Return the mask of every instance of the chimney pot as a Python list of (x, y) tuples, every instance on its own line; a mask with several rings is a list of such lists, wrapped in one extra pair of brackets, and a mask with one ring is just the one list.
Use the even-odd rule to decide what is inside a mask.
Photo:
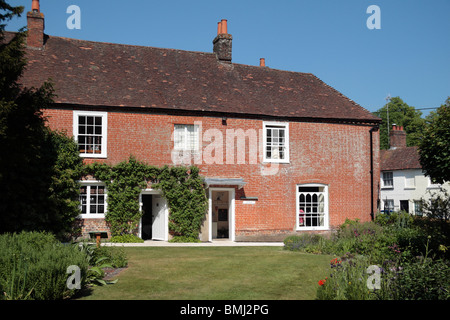
[(221, 22), (221, 34), (228, 34), (227, 29), (227, 21), (226, 19), (222, 19)]
[(265, 58), (260, 58), (260, 65), (261, 67), (265, 67)]
[(39, 0), (32, 0), (32, 12), (40, 12), (40, 7)]

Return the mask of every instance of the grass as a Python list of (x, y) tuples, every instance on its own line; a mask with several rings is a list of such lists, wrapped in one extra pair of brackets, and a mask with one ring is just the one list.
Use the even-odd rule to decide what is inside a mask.
[(316, 255), (287, 251), (280, 247), (166, 247), (162, 248), (148, 247), (124, 247), (129, 262), (128, 268), (122, 271), (118, 276), (119, 281), (115, 284), (101, 287), (95, 287), (91, 294), (82, 298), (95, 300), (99, 299), (104, 300), (116, 299), (121, 300), (225, 300), (306, 300), (315, 299), (319, 280), (327, 274), (331, 257), (326, 255)]

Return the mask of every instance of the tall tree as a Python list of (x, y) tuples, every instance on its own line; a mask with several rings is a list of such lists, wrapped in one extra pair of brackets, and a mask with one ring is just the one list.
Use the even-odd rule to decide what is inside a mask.
[[(417, 146), (422, 136), (425, 123), (425, 119), (422, 118), (422, 113), (406, 103), (399, 97), (393, 97), (387, 104), (374, 113), (374, 114), (382, 119), (382, 123), (380, 127), (380, 149), (389, 149), (389, 144), (388, 133), (391, 129), (393, 124), (400, 126), (403, 126), (407, 134), (407, 146)], [(389, 118), (389, 125), (388, 122), (388, 116)], [(388, 125), (390, 126), (388, 131)]]
[(436, 111), (431, 113), (427, 118), (428, 123), (424, 133), (423, 138), (420, 142), (419, 147), (420, 161), (425, 174), (438, 183), (450, 182), (450, 96), (444, 104), (439, 107)]
[[(5, 22), (16, 16), (20, 16), (23, 11), (23, 7), (13, 7), (7, 4), (4, 0), (0, 0), (0, 163), (0, 232), (11, 232), (25, 230), (45, 230), (58, 233), (70, 230), (70, 222), (79, 213), (73, 209), (76, 196), (76, 188), (70, 192), (60, 187), (69, 181), (75, 181), (78, 169), (80, 165), (80, 160), (74, 160), (67, 156), (67, 150), (73, 150), (74, 141), (57, 133), (52, 132), (47, 128), (40, 108), (48, 108), (53, 102), (53, 89), (50, 83), (44, 83), (40, 88), (24, 88), (19, 81), (26, 65), (25, 52), (25, 45), (26, 33), (23, 29), (16, 33), (4, 33)], [(72, 219), (67, 219), (68, 214)]]

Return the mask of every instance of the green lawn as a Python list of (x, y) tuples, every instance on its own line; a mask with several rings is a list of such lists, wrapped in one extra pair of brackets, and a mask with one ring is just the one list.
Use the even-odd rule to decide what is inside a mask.
[(119, 281), (115, 284), (101, 287), (95, 287), (91, 294), (81, 299), (98, 299), (141, 300), (145, 299), (186, 300), (242, 300), (298, 300), (315, 299), (319, 280), (328, 275), (331, 256), (307, 254), (283, 250), (281, 247), (124, 247), (125, 251), (129, 260), (128, 268), (122, 271), (118, 277)]

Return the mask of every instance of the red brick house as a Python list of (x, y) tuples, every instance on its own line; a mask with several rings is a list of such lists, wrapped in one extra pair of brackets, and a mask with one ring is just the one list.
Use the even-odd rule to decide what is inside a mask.
[[(201, 240), (208, 241), (221, 237), (236, 241), (263, 240), (282, 240), (286, 235), (309, 231), (328, 231), (350, 219), (370, 220), (376, 209), (379, 180), (379, 137), (377, 128), (381, 120), (311, 74), (278, 70), (266, 67), (263, 60), (256, 66), (232, 63), (232, 36), (228, 34), (226, 21), (220, 21), (212, 52), (198, 52), (87, 41), (44, 35), (44, 17), (38, 6), (28, 14), (28, 66), (22, 82), (27, 86), (37, 86), (51, 77), (57, 94), (53, 108), (44, 111), (51, 128), (65, 130), (78, 141), (80, 154), (86, 162), (101, 161), (114, 164), (128, 159), (130, 155), (151, 165), (193, 164), (199, 166), (210, 204), (201, 233)], [(168, 240), (168, 209), (164, 199), (157, 190), (143, 190), (140, 201), (144, 212), (139, 235), (146, 239)], [(83, 181), (81, 190), (82, 216), (85, 222), (85, 231), (108, 230), (103, 218), (107, 212), (107, 191), (101, 181)]]

